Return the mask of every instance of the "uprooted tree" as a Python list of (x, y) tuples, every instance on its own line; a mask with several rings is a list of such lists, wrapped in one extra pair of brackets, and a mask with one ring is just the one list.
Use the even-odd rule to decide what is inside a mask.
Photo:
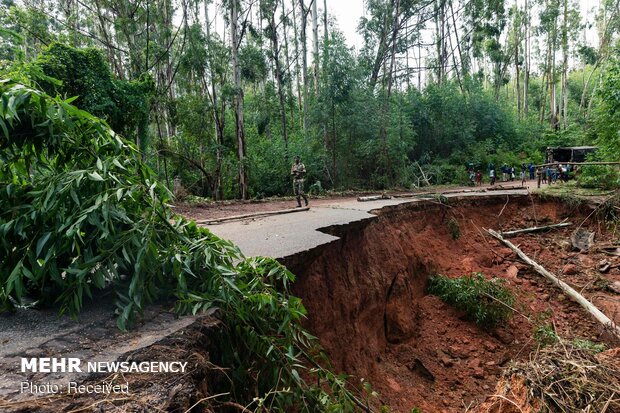
[(328, 364), (316, 340), (300, 326), (305, 310), (299, 299), (290, 295), (288, 287), (295, 277), (275, 260), (265, 258), (245, 259), (234, 245), (172, 214), (166, 203), (170, 201), (170, 193), (154, 179), (154, 174), (140, 159), (139, 152), (132, 144), (112, 132), (106, 123), (71, 104), (71, 100), (53, 98), (30, 85), (28, 80), (5, 80), (0, 83), (1, 98), (0, 105), (0, 310), (9, 311), (19, 306), (59, 304), (61, 311), (76, 315), (86, 300), (100, 290), (114, 290), (118, 297), (118, 327), (126, 329), (148, 303), (159, 298), (175, 298), (179, 313), (192, 313), (217, 308), (224, 326), (221, 339), (229, 344), (221, 347), (230, 353), (221, 355), (235, 372), (231, 381), (230, 398), (246, 405), (262, 401), (270, 402), (274, 411), (352, 411), (361, 404), (346, 387), (346, 380), (322, 367)]

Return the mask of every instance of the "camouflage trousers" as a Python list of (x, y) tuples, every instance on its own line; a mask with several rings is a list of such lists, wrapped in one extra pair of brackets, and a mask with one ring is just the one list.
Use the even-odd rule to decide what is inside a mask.
[(294, 195), (296, 196), (298, 204), (301, 205), (301, 198), (302, 196), (304, 200), (306, 205), (308, 204), (308, 200), (306, 195), (304, 191), (304, 179), (294, 179), (293, 181), (293, 185)]

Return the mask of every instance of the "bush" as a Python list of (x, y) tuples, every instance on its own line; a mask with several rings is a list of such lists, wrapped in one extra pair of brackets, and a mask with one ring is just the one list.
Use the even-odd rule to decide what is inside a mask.
[(583, 167), (578, 179), (578, 186), (586, 188), (613, 189), (620, 187), (620, 174), (615, 165), (604, 166), (594, 165), (588, 165)]
[(460, 227), (457, 219), (453, 217), (447, 222), (447, 227), (452, 239), (457, 241), (460, 237)]
[(512, 292), (504, 286), (504, 280), (494, 279), (487, 281), (481, 273), (474, 274), (452, 279), (441, 275), (431, 277), (428, 289), (429, 293), (437, 296), (460, 311), (465, 311), (468, 317), (478, 325), (485, 328), (490, 328), (511, 318), (512, 312), (511, 308), (515, 301)]

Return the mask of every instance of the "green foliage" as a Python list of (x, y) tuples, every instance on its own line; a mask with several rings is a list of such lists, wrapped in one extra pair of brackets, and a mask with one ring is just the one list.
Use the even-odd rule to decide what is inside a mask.
[(555, 331), (555, 330), (551, 324), (539, 324), (535, 329), (534, 334), (534, 338), (538, 343), (538, 344), (542, 346), (546, 346), (554, 344), (559, 341), (559, 337)]
[(606, 345), (603, 343), (595, 343), (586, 339), (576, 338), (572, 340), (571, 344), (575, 347), (579, 349), (583, 349), (588, 350), (596, 354), (602, 352), (606, 350)]
[(460, 311), (466, 312), (467, 316), (478, 325), (485, 328), (491, 328), (501, 322), (507, 321), (512, 316), (512, 307), (515, 300), (513, 293), (505, 286), (503, 280), (497, 279), (488, 280), (480, 273), (476, 273), (452, 279), (445, 276), (439, 275), (430, 278), (428, 289), (429, 293), (437, 296)]
[(447, 222), (447, 227), (450, 234), (453, 240), (458, 240), (460, 237), (460, 227), (457, 219), (453, 217)]
[(587, 165), (582, 167), (581, 172), (579, 176), (578, 183), (580, 187), (587, 188), (614, 189), (618, 188), (620, 185), (620, 173), (615, 165)]
[[(589, 160), (598, 160), (617, 161), (620, 157), (620, 59), (616, 52), (610, 60), (607, 70), (604, 75), (602, 84), (597, 97), (597, 104), (593, 124), (596, 145), (600, 148)], [(620, 173), (616, 166), (585, 166), (582, 170), (579, 180), (579, 185), (585, 187), (592, 188), (615, 189), (620, 186)], [(615, 51), (620, 51), (620, 47), (616, 47)]]
[(84, 110), (106, 120), (114, 131), (134, 140), (140, 140), (142, 145), (146, 144), (147, 130), (150, 110), (149, 99), (155, 88), (152, 81), (148, 76), (141, 80), (131, 81), (118, 80), (113, 77), (101, 51), (95, 48), (79, 49), (59, 43), (53, 43), (48, 47), (44, 48), (37, 58), (33, 65), (41, 69), (45, 75), (61, 81), (61, 83), (51, 82), (46, 79), (40, 79), (39, 83), (47, 93), (53, 96), (58, 94), (64, 97), (78, 97), (76, 103)]
[(26, 299), (38, 301), (38, 305), (59, 304), (61, 311), (77, 315), (86, 299), (94, 297), (103, 289), (113, 289), (118, 297), (118, 326), (125, 330), (150, 301), (160, 298), (176, 298), (178, 312), (193, 313), (217, 309), (224, 323), (219, 340), (220, 351), (213, 357), (231, 369), (231, 398), (243, 404), (268, 403), (273, 411), (353, 411), (354, 397), (346, 388), (346, 378), (323, 368), (327, 363), (316, 340), (300, 326), (305, 310), (299, 298), (290, 295), (289, 288), (294, 276), (272, 258), (245, 259), (236, 247), (172, 213), (167, 206), (171, 195), (156, 180), (152, 171), (142, 163), (135, 147), (115, 134), (103, 121), (59, 98), (53, 98), (23, 83), (5, 80), (0, 83), (2, 95), (0, 103), (0, 310), (6, 311), (22, 305)]

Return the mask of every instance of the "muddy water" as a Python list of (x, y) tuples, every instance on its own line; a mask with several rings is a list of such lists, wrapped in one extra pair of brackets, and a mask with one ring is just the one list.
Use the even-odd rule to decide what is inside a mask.
[[(378, 218), (362, 225), (324, 229), (341, 238), (321, 249), (291, 257), (285, 263), (298, 276), (293, 292), (302, 298), (309, 314), (306, 325), (321, 341), (336, 368), (351, 375), (353, 380), (368, 379), (380, 394), (379, 404), (387, 404), (396, 412), (409, 412), (416, 406), (426, 412), (459, 412), (482, 401), (493, 389), (503, 368), (511, 359), (525, 359), (537, 343), (532, 338), (534, 325), (523, 316), (514, 316), (510, 322), (491, 331), (481, 330), (459, 313), (435, 297), (426, 294), (427, 278), (433, 274), (457, 276), (480, 271), (488, 277), (502, 277), (516, 294), (518, 309), (527, 317), (536, 318), (545, 313), (552, 313), (553, 320), (561, 334), (597, 340), (604, 339), (600, 328), (582, 311), (537, 275), (515, 260), (511, 252), (483, 234), (483, 228), (506, 230), (560, 221), (565, 218), (576, 220), (590, 215), (586, 207), (570, 207), (557, 202), (522, 196), (453, 200), (447, 205), (431, 202), (422, 204), (404, 205), (382, 210)], [(560, 272), (569, 255), (561, 241), (568, 238), (571, 230), (565, 229), (550, 234), (526, 236), (517, 240), (530, 253)], [(447, 223), (452, 219), (457, 221), (460, 237), (455, 240)], [(598, 226), (592, 219), (587, 225)]]

